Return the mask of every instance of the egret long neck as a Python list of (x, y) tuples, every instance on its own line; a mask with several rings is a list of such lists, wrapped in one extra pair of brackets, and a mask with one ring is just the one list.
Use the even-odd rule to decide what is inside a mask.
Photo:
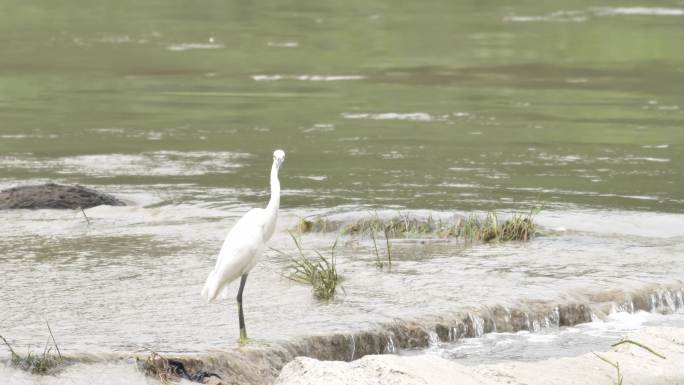
[(266, 209), (276, 214), (279, 208), (280, 200), (280, 183), (278, 177), (278, 168), (275, 160), (272, 166), (270, 179), (271, 195), (270, 200)]

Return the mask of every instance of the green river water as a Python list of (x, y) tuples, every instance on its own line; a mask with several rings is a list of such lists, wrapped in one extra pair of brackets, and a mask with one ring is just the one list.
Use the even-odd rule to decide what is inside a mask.
[(684, 212), (684, 130), (684, 20), (681, 0), (657, 3), (568, 1), (556, 2), (461, 1), (265, 2), (206, 1), (196, 5), (180, 1), (52, 1), (39, 3), (9, 0), (0, 5), (0, 168), (3, 186), (48, 179), (95, 185), (193, 184), (197, 186), (229, 186), (242, 192), (240, 200), (251, 204), (262, 200), (271, 150), (282, 147), (288, 152), (289, 207), (335, 207), (340, 205), (468, 210), (513, 207), (540, 199), (553, 204)]

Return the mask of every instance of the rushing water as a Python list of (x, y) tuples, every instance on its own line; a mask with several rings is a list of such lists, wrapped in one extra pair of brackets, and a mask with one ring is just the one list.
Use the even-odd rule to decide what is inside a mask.
[[(631, 333), (648, 326), (684, 327), (684, 319), (681, 312), (669, 315), (654, 314), (646, 312), (640, 312), (633, 314), (618, 312), (611, 315), (605, 319), (561, 329), (545, 329), (535, 333), (524, 331), (513, 333), (493, 333), (485, 335), (480, 338), (467, 338), (458, 343), (438, 343), (425, 350), (420, 351), (456, 360), (460, 363), (473, 365), (494, 363), (510, 360), (520, 360), (531, 361), (548, 359), (550, 357), (573, 356), (593, 352), (609, 350), (612, 345)], [(404, 354), (416, 354), (409, 351)]]
[[(233, 300), (206, 306), (199, 297), (200, 287), (231, 224), (250, 207), (265, 204), (271, 151), (282, 147), (289, 154), (280, 175), (283, 188), (281, 221), (271, 247), (293, 250), (287, 231), (302, 215), (325, 214), (352, 221), (378, 209), (385, 216), (401, 211), (447, 218), (475, 210), (526, 211), (542, 200), (547, 206), (538, 219), (549, 233), (529, 243), (465, 247), (452, 241), (394, 240), (396, 264), (390, 273), (374, 268), (371, 242), (343, 236), (338, 249), (344, 292), (329, 304), (314, 300), (308, 288), (282, 278), (288, 258), (268, 250), (246, 285), (245, 307), (248, 329), (255, 343), (368, 328), (382, 322), (490, 304), (513, 305), (522, 300), (584, 301), (589, 293), (680, 282), (684, 272), (684, 86), (684, 3), (680, 1), (531, 2), (329, 2), (325, 3), (208, 1), (193, 6), (181, 1), (106, 1), (30, 2), (7, 0), (0, 5), (0, 188), (49, 181), (85, 184), (124, 198), (130, 206), (87, 209), (89, 224), (80, 212), (43, 210), (0, 212), (0, 333), (20, 349), (44, 343), (48, 318), (64, 353), (137, 352), (145, 348), (174, 353), (197, 353), (236, 346), (237, 322)], [(335, 241), (335, 234), (305, 235), (304, 246), (325, 249)]]

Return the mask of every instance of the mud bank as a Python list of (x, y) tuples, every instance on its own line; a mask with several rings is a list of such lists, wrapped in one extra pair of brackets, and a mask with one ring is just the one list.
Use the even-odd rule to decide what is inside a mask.
[(182, 361), (190, 371), (203, 370), (220, 374), (224, 384), (265, 384), (272, 383), (286, 364), (298, 357), (306, 357), (326, 361), (352, 361), (368, 355), (397, 353), (404, 349), (423, 348), (436, 341), (454, 341), (464, 338), (478, 337), (491, 332), (539, 331), (543, 328), (554, 328), (579, 324), (602, 318), (614, 311), (634, 312), (639, 310), (669, 314), (684, 306), (684, 285), (680, 282), (672, 285), (652, 286), (632, 291), (612, 290), (586, 294), (586, 302), (561, 303), (534, 301), (521, 302), (517, 307), (492, 306), (475, 309), (465, 309), (448, 314), (405, 321), (401, 320), (378, 325), (375, 329), (350, 333), (305, 337), (297, 340), (258, 346), (254, 345), (229, 351), (213, 352), (207, 355), (173, 357)]
[[(616, 369), (591, 353), (576, 357), (555, 359), (533, 362), (509, 362), (493, 365), (467, 366), (432, 355), (408, 356), (386, 355), (370, 355), (350, 363), (335, 361), (326, 362), (308, 358), (299, 357), (284, 367), (275, 384), (280, 385), (305, 385), (318, 384), (335, 385), (358, 384), (379, 385), (384, 384), (401, 385), (424, 384), (476, 384), (487, 385), (510, 384), (614, 384), (617, 374)], [(635, 345), (623, 344), (599, 355), (619, 364), (624, 384), (654, 385), (658, 384), (669, 385), (684, 382), (684, 328), (648, 328), (627, 337), (650, 347), (667, 358), (662, 359)]]
[(124, 202), (108, 194), (99, 192), (79, 185), (72, 186), (49, 183), (48, 184), (29, 186), (20, 186), (0, 191), (0, 209), (66, 209), (89, 208), (102, 205), (125, 206)]

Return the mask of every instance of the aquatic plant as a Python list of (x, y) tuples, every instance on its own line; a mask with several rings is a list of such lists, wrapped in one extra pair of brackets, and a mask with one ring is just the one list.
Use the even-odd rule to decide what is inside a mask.
[[(641, 348), (662, 359), (666, 359), (667, 357), (657, 352), (653, 349), (640, 342), (625, 338), (610, 346), (615, 347), (625, 343), (632, 344)], [(603, 356), (596, 353), (593, 353), (596, 357), (607, 363), (616, 369), (616, 374), (615, 385), (622, 385), (624, 377), (621, 373), (619, 362), (612, 362), (607, 358)]]
[(380, 218), (376, 213), (370, 218), (363, 218), (346, 225), (341, 228), (341, 233), (346, 235), (357, 234), (367, 234), (380, 231), (384, 232), (392, 237), (403, 236), (409, 234), (421, 235), (434, 234), (440, 231), (446, 225), (440, 220), (436, 221), (430, 215), (427, 219), (413, 218), (406, 214), (387, 219)]
[[(375, 235), (375, 231), (371, 231), (371, 235), (373, 242), (375, 255), (376, 257), (375, 261), (375, 266), (381, 269), (384, 267), (384, 263), (381, 257), (378, 249)], [(392, 263), (391, 252), (390, 239), (387, 230), (385, 230), (385, 237), (387, 254), (387, 258), (388, 268), (391, 269)]]
[(82, 212), (83, 216), (86, 220), (89, 226), (91, 223), (91, 222), (89, 218), (86, 214), (83, 208), (84, 207), (79, 207), (80, 211)]
[(662, 359), (666, 359), (666, 356), (663, 355), (657, 352), (653, 349), (640, 342), (625, 338), (623, 338), (623, 339), (616, 343), (611, 345), (611, 347), (614, 347), (627, 343), (635, 345), (641, 348)]
[(341, 230), (342, 234), (370, 234), (372, 238), (377, 231), (385, 232), (386, 238), (411, 235), (434, 235), (445, 238), (461, 238), (467, 241), (479, 241), (483, 242), (502, 241), (529, 241), (535, 234), (538, 229), (533, 217), (542, 209), (532, 209), (528, 214), (515, 214), (507, 220), (501, 220), (495, 211), (489, 212), (484, 218), (473, 215), (453, 221), (436, 220), (431, 216), (424, 219), (402, 215), (384, 220), (376, 215), (370, 218), (362, 218), (353, 223), (345, 225)]
[(336, 231), (341, 227), (341, 222), (335, 221), (330, 220), (324, 217), (316, 216), (311, 217), (306, 217), (300, 218), (297, 224), (296, 229), (299, 233), (320, 232), (329, 232)]
[[(10, 365), (14, 367), (31, 373), (44, 375), (49, 374), (59, 369), (65, 362), (62, 356), (49, 324), (46, 321), (50, 336), (47, 341), (44, 349), (42, 355), (33, 355), (29, 350), (26, 356), (22, 356), (16, 352), (5, 338), (1, 334), (0, 337), (11, 353)], [(53, 347), (57, 354), (53, 352)], [(52, 346), (49, 345), (52, 341)]]
[(533, 219), (534, 213), (526, 215), (515, 214), (509, 219), (504, 221), (500, 221), (495, 211), (492, 211), (487, 214), (486, 218), (482, 220), (472, 217), (460, 223), (457, 228), (460, 236), (467, 240), (476, 240), (484, 242), (499, 241), (528, 241), (534, 234), (536, 230), (536, 226)]
[(611, 361), (607, 358), (603, 356), (596, 353), (593, 353), (594, 355), (603, 361), (607, 363), (615, 368), (617, 372), (616, 375), (615, 385), (622, 385), (623, 383), (623, 377), (620, 370), (619, 362), (613, 362)]
[(147, 359), (143, 360), (136, 358), (137, 367), (145, 375), (159, 380), (162, 384), (167, 385), (178, 380), (178, 376), (176, 374), (174, 369), (170, 364), (169, 360), (157, 353), (152, 351)]
[(539, 205), (525, 214), (514, 214), (506, 219), (500, 218), (496, 211), (491, 211), (483, 216), (471, 215), (450, 220), (434, 219), (431, 215), (426, 218), (413, 217), (408, 214), (402, 214), (389, 218), (382, 218), (376, 213), (369, 217), (362, 218), (346, 224), (323, 217), (315, 216), (300, 219), (296, 228), (299, 233), (340, 231), (341, 235), (368, 235), (374, 240), (377, 267), (382, 267), (380, 260), (376, 242), (376, 233), (383, 232), (387, 241), (388, 261), (392, 259), (389, 238), (417, 236), (415, 237), (433, 236), (444, 238), (460, 238), (467, 242), (529, 241), (539, 230), (533, 218), (542, 210), (543, 205)]
[(277, 252), (288, 256), (290, 260), (289, 272), (286, 277), (296, 282), (311, 285), (313, 289), (314, 296), (319, 299), (326, 300), (333, 298), (336, 292), (340, 278), (336, 269), (336, 262), (335, 251), (337, 244), (337, 239), (332, 245), (330, 251), (330, 261), (326, 258), (318, 250), (314, 250), (316, 256), (312, 258), (305, 255), (300, 243), (291, 232), (290, 234), (300, 255), (292, 256), (279, 250), (273, 249)]

